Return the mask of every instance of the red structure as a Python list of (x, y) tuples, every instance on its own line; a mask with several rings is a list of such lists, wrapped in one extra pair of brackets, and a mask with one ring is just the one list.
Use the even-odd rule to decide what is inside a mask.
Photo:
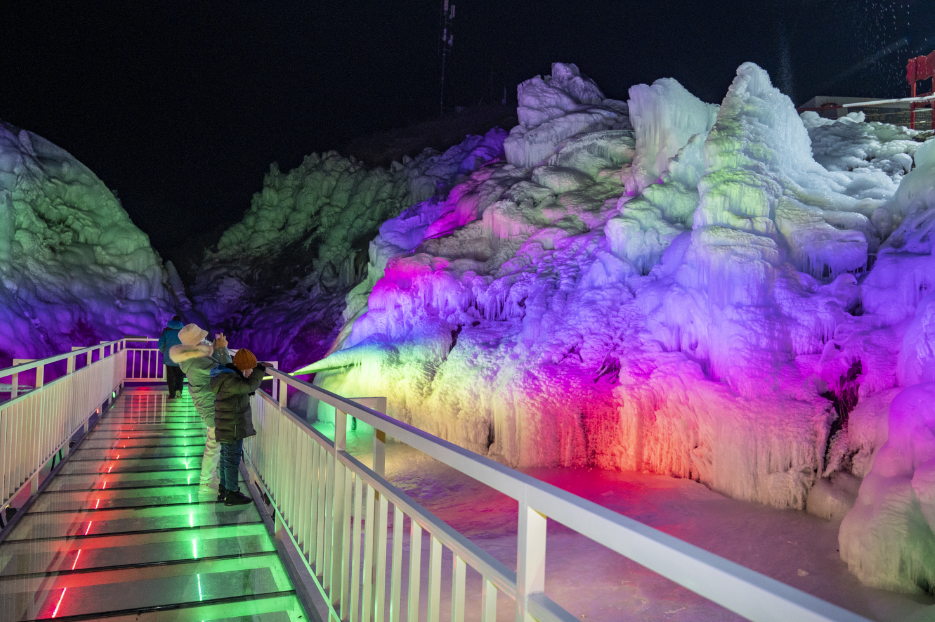
[[(911, 87), (911, 97), (922, 97), (935, 94), (935, 50), (928, 55), (916, 57), (909, 60), (907, 66), (907, 80)], [(922, 107), (930, 107), (932, 116), (932, 128), (935, 129), (935, 101), (930, 100), (926, 102), (910, 102), (910, 127), (915, 129), (915, 109)], [(932, 79), (931, 90), (925, 93), (917, 93), (917, 82), (926, 80)]]

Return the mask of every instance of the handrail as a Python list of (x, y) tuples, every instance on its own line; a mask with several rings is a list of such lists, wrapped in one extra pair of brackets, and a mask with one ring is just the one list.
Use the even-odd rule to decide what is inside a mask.
[[(0, 507), (7, 508), (18, 500), (23, 504), (37, 493), (44, 466), (51, 460), (64, 459), (70, 450), (69, 442), (82, 427), (87, 433), (91, 417), (105, 406), (126, 380), (126, 339), (120, 339), (1, 369), (0, 378), (13, 377), (9, 399), (0, 402)], [(18, 375), (33, 370), (36, 377), (35, 386), (22, 394), (17, 394)], [(68, 361), (65, 374), (45, 383), (45, 367), (64, 360)], [(77, 368), (77, 358), (87, 356), (85, 366)], [(92, 360), (94, 351), (100, 352), (97, 362)]]
[(814, 107), (800, 107), (796, 108), (797, 112), (832, 110), (842, 108), (884, 106), (892, 104), (905, 104), (918, 103), (930, 101), (935, 101), (935, 95), (928, 95), (916, 97), (863, 101), (840, 104), (832, 104)]
[[(472, 557), (481, 573), (491, 578), (496, 586), (515, 599), (515, 590), (516, 574), (486, 552), (477, 548), (465, 537), (447, 524), (439, 522), (431, 513), (377, 473), (366, 466), (345, 450), (336, 452), (342, 462), (348, 466), (366, 474), (378, 484), (390, 502), (402, 508), (405, 514), (418, 521), (427, 529), (438, 529), (452, 542), (458, 544), (456, 552), (464, 557)], [(303, 428), (311, 435), (316, 436), (319, 443), (333, 448), (334, 444), (306, 421), (298, 417), (290, 410), (286, 408), (281, 413)], [(262, 397), (275, 406), (276, 402), (266, 392), (261, 392)]]
[(127, 338), (118, 340), (106, 342), (96, 345), (53, 356), (24, 363), (6, 368), (0, 368), (0, 378), (11, 376), (20, 373), (51, 364), (74, 357), (85, 355), (91, 352), (128, 341), (135, 341), (138, 339), (132, 338)]
[[(602, 545), (753, 621), (856, 622), (865, 618), (598, 505), (429, 434), (355, 402), (273, 369), (269, 371), (279, 382), (279, 401), (259, 391), (255, 400), (258, 436), (248, 441), (245, 455), (268, 491), (278, 516), (304, 555), (335, 618), (344, 619), (350, 607), (350, 621), (355, 622), (361, 519), (365, 534), (363, 603), (376, 611), (383, 606), (383, 594), (366, 591), (381, 588), (380, 574), (370, 577), (368, 568), (386, 573), (386, 502), (395, 504), (392, 590), (398, 590), (397, 577), (404, 514), (412, 519), (411, 555), (420, 554), (422, 528), (431, 533), (429, 592), (430, 620), (437, 605), (442, 545), (454, 553), (453, 583), (462, 582), (460, 601), (463, 608), (463, 564), (468, 563), (484, 577), (484, 620), (490, 620), (490, 590), (502, 589), (515, 600), (517, 620), (570, 620), (575, 618), (544, 594), (546, 518), (555, 520)], [(517, 572), (513, 573), (382, 478), (382, 462), (388, 435), (519, 501)], [(287, 386), (336, 407), (335, 439), (332, 443), (286, 407)], [(368, 468), (345, 451), (347, 414), (374, 427), (374, 468)], [(361, 487), (376, 494), (363, 510), (360, 502)], [(456, 609), (459, 596), (453, 593), (453, 619), (463, 619)], [(374, 545), (379, 556), (382, 541), (383, 562), (373, 560)], [(352, 480), (356, 480), (354, 510), (351, 504)], [(311, 492), (305, 482), (308, 475), (312, 476)], [(352, 515), (354, 539), (347, 519)], [(356, 548), (348, 558), (351, 541)], [(418, 580), (418, 567), (410, 566)], [(312, 509), (305, 503), (311, 495)], [(352, 592), (348, 601), (348, 580)]]

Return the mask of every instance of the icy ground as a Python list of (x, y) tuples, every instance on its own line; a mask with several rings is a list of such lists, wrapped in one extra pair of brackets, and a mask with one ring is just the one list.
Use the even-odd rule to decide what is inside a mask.
[(385, 395), (391, 416), (516, 467), (586, 467), (659, 473), (694, 480), (735, 499), (800, 510), (836, 520), (848, 514), (840, 533), (842, 557), (865, 584), (913, 593), (931, 592), (935, 582), (935, 404), (916, 397), (899, 410), (888, 408), (903, 388), (935, 382), (935, 143), (929, 134), (864, 121), (858, 116), (830, 124), (811, 114), (800, 115), (759, 66), (743, 64), (720, 106), (699, 101), (671, 78), (631, 88), (628, 102), (608, 100), (574, 65), (554, 64), (551, 74), (519, 85), (519, 122), (504, 141), (505, 160), (490, 161), (440, 200), (425, 201), (384, 222), (371, 246), (367, 278), (349, 294), (334, 354), (308, 367), (320, 385), (342, 395)]
[[(528, 474), (868, 618), (882, 622), (935, 621), (935, 596), (907, 596), (861, 585), (838, 555), (837, 533), (841, 519), (827, 521), (801, 511), (776, 509), (728, 498), (692, 481), (651, 474), (581, 468), (523, 468)], [(589, 621), (645, 620), (730, 621), (743, 619), (550, 520), (547, 541), (546, 593), (578, 618)], [(391, 482), (511, 569), (515, 570), (517, 503), (501, 494), (403, 444), (390, 442), (387, 447), (387, 475)], [(348, 450), (366, 464), (370, 463), (371, 430), (349, 435)], [(450, 606), (450, 557), (443, 558), (442, 612)], [(479, 603), (480, 581), (478, 574), (468, 571), (467, 603)], [(501, 595), (498, 601), (498, 620), (512, 620), (512, 602)], [(466, 620), (479, 620), (480, 608), (468, 606)], [(428, 540), (423, 542), (423, 573), (428, 573)], [(320, 423), (315, 427), (332, 439), (333, 425)], [(408, 560), (408, 522), (403, 557)]]
[(171, 268), (167, 271), (151, 246), (148, 237), (135, 226), (109, 189), (88, 169), (67, 152), (31, 132), (0, 122), (0, 328), (0, 367), (8, 367), (14, 358), (36, 358), (68, 351), (72, 345), (86, 346), (127, 335), (156, 335), (180, 303), (168, 282), (174, 278), (180, 292), (181, 285)]

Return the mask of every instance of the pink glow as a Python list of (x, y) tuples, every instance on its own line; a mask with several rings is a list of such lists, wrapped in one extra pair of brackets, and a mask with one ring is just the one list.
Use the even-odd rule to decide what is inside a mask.
[(90, 529), (92, 524), (93, 524), (93, 521), (89, 521), (89, 522), (84, 535), (88, 535)]
[(67, 588), (63, 588), (62, 593), (58, 602), (53, 612), (51, 617), (54, 618), (56, 617), (60, 606), (64, 597), (65, 593), (67, 590)]
[(83, 550), (79, 549), (75, 558), (72, 568), (74, 571), (76, 567), (82, 551)]

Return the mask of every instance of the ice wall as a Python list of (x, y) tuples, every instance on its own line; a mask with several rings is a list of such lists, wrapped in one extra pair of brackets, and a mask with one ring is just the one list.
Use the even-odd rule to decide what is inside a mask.
[[(579, 465), (652, 471), (697, 479), (734, 497), (802, 509), (816, 485), (865, 475), (878, 444), (872, 431), (894, 395), (905, 318), (915, 314), (918, 297), (877, 312), (868, 310), (866, 295), (888, 285), (885, 241), (913, 210), (897, 191), (924, 136), (852, 118), (831, 125), (799, 115), (759, 66), (744, 64), (719, 107), (700, 102), (670, 79), (632, 88), (629, 107), (615, 106), (615, 127), (582, 121), (581, 113), (608, 100), (572, 66), (555, 64), (552, 77), (532, 79), (520, 86), (520, 122), (504, 143), (508, 159), (483, 166), (441, 200), (426, 201), (383, 223), (371, 247), (368, 278), (350, 292), (332, 356), (311, 366), (319, 384), (345, 395), (387, 395), (391, 415), (511, 465)], [(814, 507), (832, 507), (830, 494), (812, 496)], [(897, 271), (908, 266), (893, 255)], [(928, 261), (919, 253), (905, 261)]]
[(865, 475), (854, 508), (845, 516), (839, 536), (841, 554), (851, 570), (867, 585), (906, 592), (932, 591), (935, 584), (935, 374), (935, 261), (931, 232), (935, 214), (935, 141), (926, 142), (915, 150), (915, 168), (904, 177), (888, 209), (903, 221), (884, 244), (876, 264), (865, 282), (867, 314), (851, 323), (838, 351), (843, 350), (863, 366), (868, 362), (872, 365), (858, 392), (859, 399), (882, 384), (907, 388), (876, 394), (885, 396), (885, 402), (875, 409), (872, 426), (846, 426), (836, 437), (833, 447), (840, 458), (837, 468)]
[(406, 157), (389, 168), (370, 168), (355, 159), (332, 152), (307, 156), (301, 165), (285, 174), (274, 164), (243, 220), (226, 231), (217, 245), (193, 271), (198, 275), (192, 288), (194, 304), (214, 326), (225, 329), (239, 343), (256, 351), (263, 358), (278, 360), (283, 369), (291, 369), (323, 356), (334, 340), (347, 292), (367, 276), (369, 245), (381, 223), (415, 203), (447, 194), (450, 187), (486, 162), (502, 157), (505, 132), (494, 128), (484, 136), (470, 136), (441, 155), (429, 149), (415, 158)]
[(135, 227), (111, 191), (87, 168), (62, 149), (28, 131), (0, 122), (0, 366), (8, 366), (13, 358), (33, 358), (67, 351), (71, 345), (83, 346), (127, 335), (156, 335), (179, 302), (166, 284), (167, 274), (146, 235)]

